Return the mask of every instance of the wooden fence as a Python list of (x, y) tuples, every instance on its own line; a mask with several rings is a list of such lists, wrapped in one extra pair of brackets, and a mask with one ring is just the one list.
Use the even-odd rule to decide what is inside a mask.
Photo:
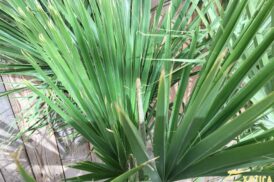
[[(28, 108), (30, 104), (27, 97), (28, 93), (24, 92), (19, 94), (13, 94), (8, 97), (0, 97), (0, 141), (1, 145), (0, 154), (0, 182), (21, 182), (22, 180), (18, 172), (14, 161), (10, 156), (10, 154), (16, 151), (21, 145), (23, 149), (20, 156), (20, 161), (25, 167), (29, 173), (33, 175), (38, 182), (51, 182), (60, 181), (66, 178), (82, 174), (83, 172), (68, 168), (67, 165), (77, 161), (86, 160), (92, 160), (91, 149), (89, 144), (83, 140), (81, 140), (82, 142), (69, 141), (69, 140), (64, 141), (55, 133), (51, 129), (49, 126), (36, 130), (29, 138), (23, 137), (10, 145), (7, 145), (10, 137), (22, 129), (26, 123), (23, 116), (25, 108)], [(0, 92), (7, 90), (12, 89), (12, 84), (2, 84), (2, 82), (9, 83), (11, 82), (16, 83), (21, 82), (23, 78), (2, 76), (0, 80)], [(16, 125), (15, 118), (21, 120)]]

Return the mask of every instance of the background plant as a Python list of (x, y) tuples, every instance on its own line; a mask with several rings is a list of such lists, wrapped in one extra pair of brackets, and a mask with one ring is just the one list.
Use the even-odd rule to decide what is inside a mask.
[[(152, 10), (150, 1), (118, 0), (109, 1), (105, 0), (56, 1), (11, 0), (0, 2), (1, 15), (0, 24), (0, 55), (8, 62), (1, 65), (1, 74), (15, 74), (31, 76), (33, 80), (27, 81), (14, 92), (29, 88), (41, 101), (49, 106), (51, 112), (93, 144), (97, 155), (103, 162), (82, 162), (71, 166), (91, 173), (70, 180), (84, 181), (93, 180), (124, 180), (130, 176), (131, 180), (171, 181), (202, 176), (227, 176), (227, 171), (234, 169), (247, 169), (245, 174), (272, 174), (271, 166), (274, 152), (272, 136), (272, 129), (261, 130), (256, 134), (247, 131), (255, 127), (258, 121), (274, 105), (274, 94), (270, 91), (254, 103), (254, 95), (273, 78), (274, 62), (269, 50), (274, 38), (274, 30), (268, 25), (271, 20), (269, 14), (274, 4), (273, 0), (252, 1), (244, 0), (231, 0), (224, 5), (218, 0), (187, 0), (183, 2), (176, 0), (166, 2), (160, 0), (158, 6)], [(199, 78), (188, 101), (183, 103), (189, 80), (196, 74)], [(175, 101), (170, 100), (170, 86), (179, 83)], [(250, 74), (259, 61), (268, 59), (254, 74)], [(264, 34), (258, 42), (253, 41), (262, 29)], [(194, 71), (198, 65), (202, 71)], [(250, 8), (251, 3), (256, 4)]]

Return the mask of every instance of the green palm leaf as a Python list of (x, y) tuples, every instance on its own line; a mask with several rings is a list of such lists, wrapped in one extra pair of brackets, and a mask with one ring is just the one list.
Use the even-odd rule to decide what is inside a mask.
[[(270, 13), (273, 8), (274, 0), (253, 1), (249, 0), (232, 0), (223, 5), (220, 0), (174, 0), (168, 1), (160, 0), (158, 5), (152, 8), (149, 0), (95, 0), (64, 1), (2, 0), (0, 4), (0, 55), (6, 62), (0, 65), (0, 74), (30, 75), (31, 80), (25, 81), (24, 85), (1, 95), (11, 94), (28, 88), (41, 101), (48, 105), (54, 113), (61, 117), (67, 127), (72, 127), (94, 145), (96, 155), (101, 159), (101, 163), (83, 162), (71, 166), (91, 173), (70, 179), (71, 181), (108, 180), (124, 181), (134, 174), (138, 180), (169, 181), (204, 176), (224, 175), (231, 169), (249, 168), (254, 169), (252, 174), (262, 174), (270, 170), (257, 170), (259, 166), (270, 165), (273, 161), (263, 156), (273, 157), (274, 152), (270, 146), (273, 145), (271, 129), (255, 134), (248, 131), (256, 126), (257, 122), (274, 104), (273, 93), (269, 92), (255, 102), (253, 97), (273, 78), (274, 64), (270, 49), (274, 38), (274, 31), (269, 25)], [(170, 88), (180, 83), (174, 101), (170, 98)], [(189, 92), (189, 82), (194, 79), (198, 79), (191, 92)], [(263, 61), (256, 73), (250, 74)], [(259, 36), (263, 29), (264, 35)]]

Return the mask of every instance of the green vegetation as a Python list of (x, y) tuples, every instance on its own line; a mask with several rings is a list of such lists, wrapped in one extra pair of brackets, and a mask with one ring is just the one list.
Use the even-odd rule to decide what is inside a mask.
[[(274, 176), (274, 169), (272, 165), (274, 161), (274, 126), (264, 121), (271, 118), (271, 109), (274, 105), (274, 95), (269, 86), (274, 76), (274, 68), (273, 51), (271, 47), (274, 37), (270, 14), (273, 8), (274, 0), (231, 0), (224, 4), (219, 0), (185, 0), (183, 7), (181, 0), (161, 1), (154, 9), (149, 0), (36, 0), (1, 0), (0, 5), (1, 14), (0, 23), (0, 53), (2, 58), (6, 60), (6, 64), (0, 64), (0, 74), (8, 74), (25, 75), (31, 78), (20, 85), (15, 91), (30, 89), (40, 105), (48, 105), (47, 113), (38, 109), (36, 115), (44, 115), (54, 123), (61, 120), (65, 125), (58, 128), (72, 127), (94, 146), (96, 154), (102, 162), (80, 161), (72, 167), (90, 172), (89, 174), (69, 179), (73, 181), (111, 180), (120, 181), (127, 179), (131, 181), (169, 181), (206, 176), (228, 176), (228, 170), (245, 169), (246, 175), (265, 174)], [(178, 83), (178, 90), (174, 101), (170, 99), (170, 88)], [(199, 77), (189, 97), (189, 81), (195, 77)], [(45, 122), (37, 122), (31, 129), (43, 126)]]

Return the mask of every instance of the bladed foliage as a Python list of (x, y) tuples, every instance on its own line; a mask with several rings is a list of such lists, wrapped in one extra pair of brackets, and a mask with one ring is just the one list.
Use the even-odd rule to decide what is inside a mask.
[[(14, 90), (29, 89), (69, 126), (73, 128), (93, 145), (101, 163), (89, 162), (80, 162), (72, 167), (90, 172), (89, 174), (69, 179), (73, 181), (84, 181), (101, 180), (110, 181), (137, 180), (170, 181), (205, 176), (226, 176), (229, 170), (247, 168), (253, 174), (263, 174), (265, 170), (257, 170), (262, 166), (268, 165), (274, 162), (273, 131), (267, 130), (255, 135), (251, 133), (241, 137), (249, 129), (254, 127), (259, 119), (274, 105), (274, 92), (269, 92), (256, 102), (252, 102), (255, 94), (273, 78), (274, 64), (273, 56), (269, 53), (274, 37), (274, 29), (267, 25), (274, 5), (274, 0), (232, 0), (225, 4), (218, 0), (173, 0), (169, 1), (159, 0), (158, 5), (152, 8), (150, 0), (81, 0), (77, 1), (65, 0), (61, 1), (53, 0), (1, 0), (0, 5), (0, 55), (7, 62), (0, 65), (0, 74), (14, 74), (31, 76), (33, 80), (25, 81), (24, 85)], [(188, 98), (189, 81), (198, 75), (198, 80)], [(170, 88), (178, 83), (178, 90), (174, 100), (170, 99)], [(267, 58), (253, 76), (249, 75), (258, 62)], [(264, 33), (256, 44), (253, 41), (263, 28)], [(269, 166), (264, 173), (274, 173)], [(255, 2), (256, 6), (249, 7)], [(12, 90), (5, 94), (12, 94)]]

